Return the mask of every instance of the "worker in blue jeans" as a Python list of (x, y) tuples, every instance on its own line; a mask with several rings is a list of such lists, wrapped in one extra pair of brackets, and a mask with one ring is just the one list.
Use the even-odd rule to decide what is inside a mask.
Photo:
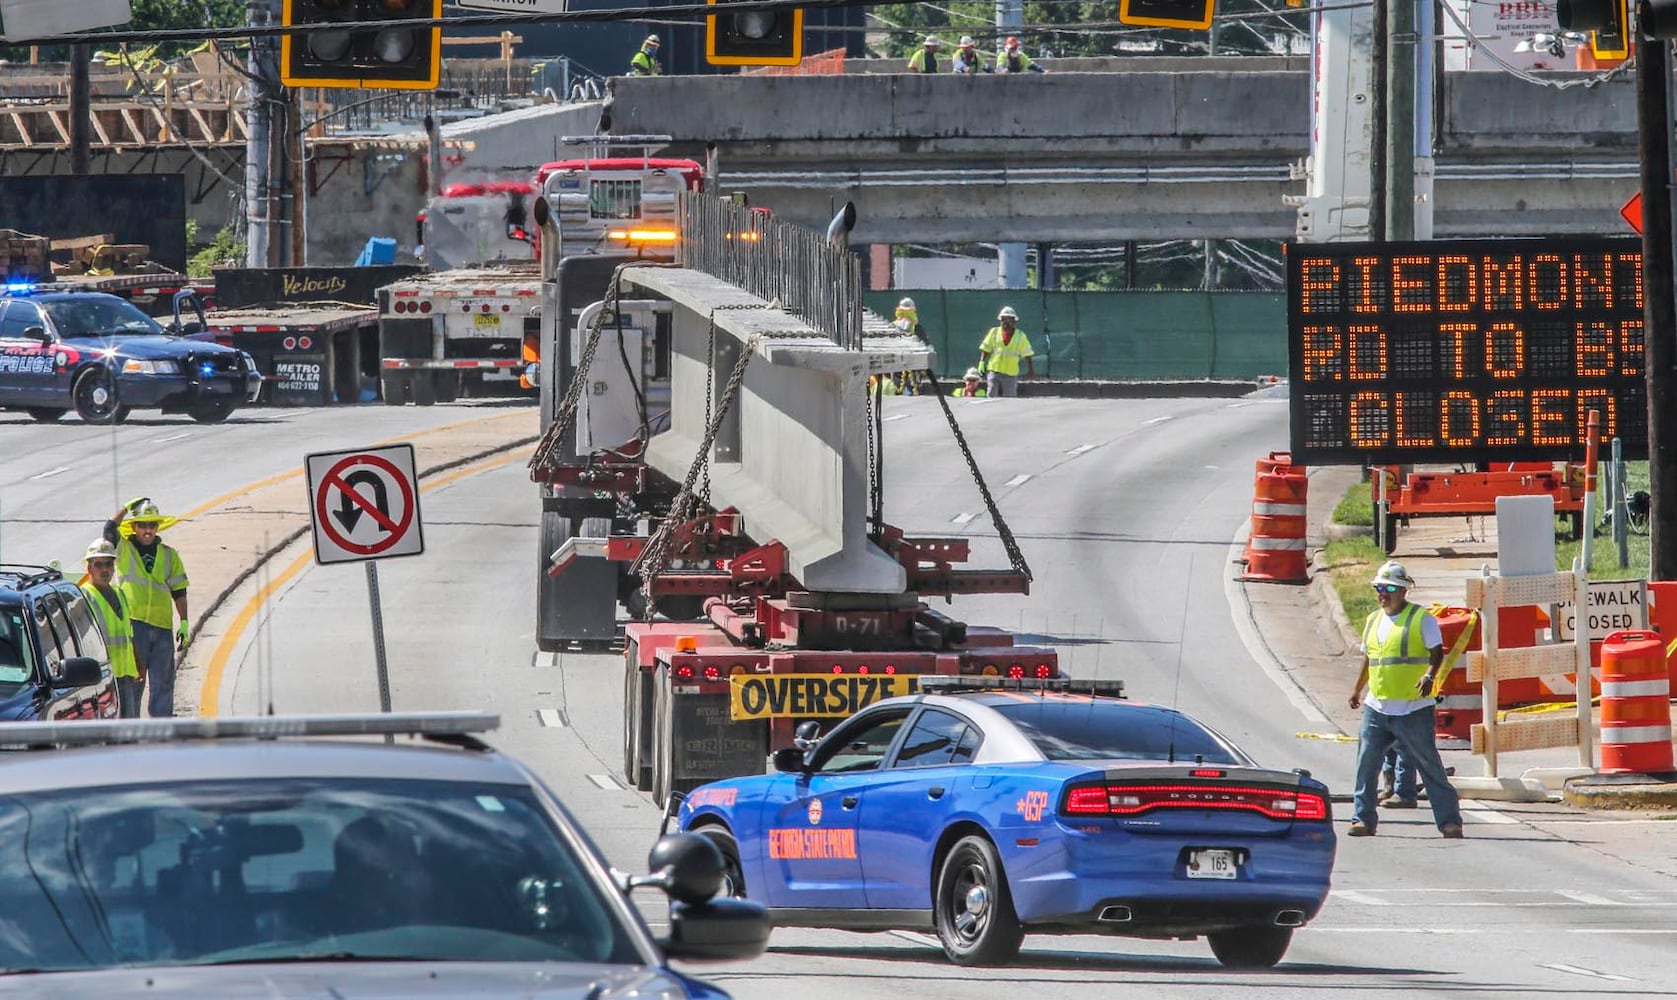
[(1395, 746), (1426, 784), (1435, 822), (1442, 836), (1455, 840), (1464, 836), (1458, 797), (1450, 783), (1434, 739), (1434, 702), (1430, 692), (1445, 655), (1442, 633), (1436, 619), (1427, 611), (1406, 601), (1414, 580), (1399, 562), (1387, 561), (1372, 580), (1380, 607), (1368, 615), (1363, 628), (1363, 657), (1360, 673), (1347, 702), (1353, 709), (1362, 708), (1352, 821), (1347, 835), (1355, 837), (1374, 836), (1378, 823), (1376, 788), (1384, 758)]

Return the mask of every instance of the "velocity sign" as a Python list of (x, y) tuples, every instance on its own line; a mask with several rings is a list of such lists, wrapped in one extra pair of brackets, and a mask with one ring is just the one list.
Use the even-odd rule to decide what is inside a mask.
[(421, 554), (424, 548), (412, 445), (402, 445), (307, 455), (306, 463), (316, 562), (323, 565)]

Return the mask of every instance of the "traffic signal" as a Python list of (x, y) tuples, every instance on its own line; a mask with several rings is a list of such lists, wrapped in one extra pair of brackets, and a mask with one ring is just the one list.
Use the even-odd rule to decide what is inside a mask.
[[(737, 66), (798, 65), (803, 57), (803, 9), (798, 8), (790, 10), (754, 11), (712, 14), (706, 18), (706, 61), (711, 65)], [(712, 5), (719, 5), (719, 0), (707, 0)]]
[(436, 89), (440, 77), (441, 27), (407, 25), (401, 22), (441, 17), (443, 0), (283, 0), (282, 24), (287, 27), (301, 27), (313, 24), (359, 24), (367, 27), (287, 33), (281, 37), (281, 80), (288, 86), (406, 89)]
[(1556, 15), (1558, 26), (1565, 31), (1591, 31), (1590, 42), (1592, 53), (1596, 58), (1619, 59), (1628, 58), (1630, 45), (1627, 0), (1557, 0)]
[(1118, 20), (1122, 23), (1133, 25), (1202, 29), (1211, 27), (1216, 0), (1120, 0)]

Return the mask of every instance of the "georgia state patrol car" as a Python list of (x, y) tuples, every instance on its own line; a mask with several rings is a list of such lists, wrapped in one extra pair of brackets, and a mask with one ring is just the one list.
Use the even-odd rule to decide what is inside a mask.
[(1282, 959), (1295, 928), (1315, 918), (1327, 895), (1336, 848), (1327, 787), (1304, 772), (1264, 769), (1216, 733), (1179, 711), (1121, 700), (1121, 682), (960, 678), (923, 679), (922, 693), (880, 701), (852, 715), (815, 743), (813, 721), (800, 728), (800, 746), (775, 753), (775, 773), (714, 782), (691, 791), (680, 804), (679, 827), (710, 837), (728, 860), (732, 893), (768, 905), (775, 925), (873, 930), (934, 928), (949, 959), (960, 964), (1000, 964), (1014, 959), (1025, 933), (1104, 933), (1142, 937), (1205, 937), (1223, 965), (1267, 968)]
[(30, 286), (14, 285), (0, 293), (0, 407), (25, 410), (39, 422), (57, 421), (72, 407), (89, 424), (121, 423), (132, 408), (157, 408), (166, 413), (182, 412), (203, 423), (221, 422), (259, 389), (261, 377), (250, 355), (228, 347), (182, 338), (119, 296), (90, 292), (37, 292)]

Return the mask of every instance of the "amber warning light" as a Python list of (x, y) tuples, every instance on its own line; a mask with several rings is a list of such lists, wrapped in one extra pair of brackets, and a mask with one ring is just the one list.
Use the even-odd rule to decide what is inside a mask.
[(1643, 309), (1640, 240), (1624, 238), (1565, 238), (1509, 241), (1432, 241), (1427, 243), (1291, 245), (1287, 252), (1291, 454), (1301, 464), (1557, 460), (1583, 456), (1588, 410), (1601, 412), (1603, 438), (1620, 437), (1627, 457), (1642, 457), (1646, 450)]

